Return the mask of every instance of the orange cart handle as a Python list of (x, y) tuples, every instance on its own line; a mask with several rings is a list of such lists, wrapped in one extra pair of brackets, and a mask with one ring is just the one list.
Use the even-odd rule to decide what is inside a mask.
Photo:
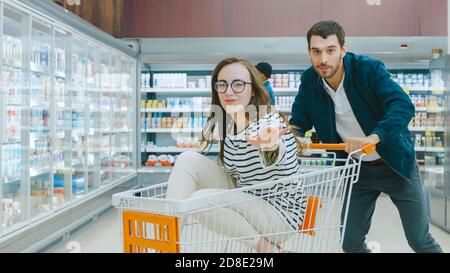
[[(310, 144), (302, 144), (303, 149), (320, 149), (327, 150), (340, 151), (344, 151), (346, 145), (344, 144), (319, 144), (314, 143)], [(376, 145), (372, 144), (368, 144), (361, 148), (364, 153), (369, 154), (370, 154), (376, 151)]]

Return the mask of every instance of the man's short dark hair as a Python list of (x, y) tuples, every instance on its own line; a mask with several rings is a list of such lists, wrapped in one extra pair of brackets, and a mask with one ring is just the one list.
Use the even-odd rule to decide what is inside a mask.
[(270, 78), (272, 74), (272, 66), (268, 63), (264, 62), (260, 62), (262, 63), (259, 63), (255, 66), (260, 72), (266, 76), (266, 78)]
[(337, 22), (333, 21), (322, 21), (317, 23), (308, 31), (307, 36), (308, 44), (308, 48), (310, 48), (311, 42), (311, 37), (314, 36), (321, 36), (325, 40), (328, 36), (335, 35), (337, 36), (340, 46), (343, 47), (345, 43), (345, 32), (343, 28)]

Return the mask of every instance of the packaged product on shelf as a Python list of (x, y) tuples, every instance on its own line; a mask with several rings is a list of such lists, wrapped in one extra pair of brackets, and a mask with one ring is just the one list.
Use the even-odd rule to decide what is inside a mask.
[(157, 166), (156, 165), (158, 161), (158, 159), (156, 155), (149, 155), (146, 163), (146, 166), (151, 167)]
[(145, 166), (150, 167), (169, 167), (173, 166), (177, 158), (171, 155), (158, 155), (160, 156), (153, 155), (149, 155), (147, 161), (145, 162)]
[(2, 198), (1, 202), (1, 208), (3, 213), (1, 215), (3, 218), (1, 224), (2, 222), (3, 227), (8, 227), (13, 225), (17, 222), (20, 221), (21, 209), (20, 201), (15, 201), (19, 199), (15, 197), (16, 198)]
[(170, 163), (168, 155), (161, 155), (157, 157), (158, 161), (159, 162), (161, 166), (166, 167), (171, 166), (171, 163)]
[(188, 82), (188, 88), (189, 88), (193, 89), (197, 87), (197, 83), (195, 82)]
[(72, 179), (72, 192), (74, 195), (78, 195), (84, 193), (85, 191), (85, 177), (83, 176), (73, 176)]
[(206, 88), (206, 80), (204, 79), (198, 79), (198, 84), (199, 88)]
[(3, 38), (3, 49), (2, 56), (4, 60), (4, 63), (11, 66), (20, 67), (22, 62), (22, 44), (21, 40), (13, 37), (12, 36), (4, 35)]

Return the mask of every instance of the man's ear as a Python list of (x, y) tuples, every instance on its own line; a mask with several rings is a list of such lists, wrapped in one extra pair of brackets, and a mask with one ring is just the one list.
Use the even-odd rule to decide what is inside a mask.
[(345, 43), (342, 47), (343, 55), (342, 53), (343, 56), (341, 57), (345, 57), (347, 52), (347, 49)]

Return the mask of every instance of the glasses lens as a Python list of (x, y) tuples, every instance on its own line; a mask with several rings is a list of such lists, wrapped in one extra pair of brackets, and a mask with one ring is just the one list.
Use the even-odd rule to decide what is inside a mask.
[(245, 82), (238, 80), (237, 81), (233, 81), (232, 86), (232, 88), (235, 92), (240, 93), (244, 91), (245, 87)]
[(227, 84), (225, 82), (221, 81), (220, 82), (216, 82), (215, 87), (216, 91), (220, 93), (221, 93), (225, 92), (227, 88)]

